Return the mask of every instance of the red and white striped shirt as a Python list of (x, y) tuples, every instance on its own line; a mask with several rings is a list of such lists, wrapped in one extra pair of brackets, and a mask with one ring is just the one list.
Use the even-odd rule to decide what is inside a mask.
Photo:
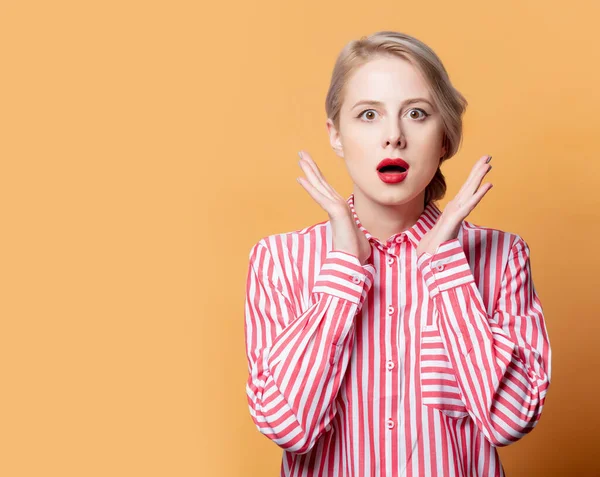
[(280, 476), (504, 476), (496, 447), (509, 445), (531, 431), (540, 418), (551, 375), (551, 349), (542, 310), (532, 279), (528, 245), (519, 235), (462, 222), (458, 237), (442, 243), (434, 254), (415, 254), (419, 241), (442, 214), (435, 204), (429, 203), (414, 226), (381, 242), (361, 225), (354, 208), (354, 195), (347, 199), (359, 228), (371, 242), (373, 254), (364, 266), (351, 254), (334, 250), (329, 220), (294, 232), (271, 235), (260, 240), (251, 248), (245, 309), (245, 334), (249, 374), (246, 389), (251, 416), (258, 430), (284, 450)]

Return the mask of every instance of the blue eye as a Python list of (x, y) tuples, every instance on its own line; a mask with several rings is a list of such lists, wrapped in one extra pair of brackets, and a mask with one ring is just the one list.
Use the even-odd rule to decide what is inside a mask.
[[(431, 115), (427, 113), (427, 112), (420, 108), (413, 108), (408, 112), (413, 111), (418, 111), (422, 113), (422, 116), (419, 118), (412, 118), (421, 121), (425, 119), (427, 117)], [(360, 119), (363, 115), (363, 114), (369, 111), (373, 111), (376, 112), (376, 111), (372, 109), (368, 109), (363, 111), (356, 117)], [(365, 122), (373, 122), (369, 120)]]

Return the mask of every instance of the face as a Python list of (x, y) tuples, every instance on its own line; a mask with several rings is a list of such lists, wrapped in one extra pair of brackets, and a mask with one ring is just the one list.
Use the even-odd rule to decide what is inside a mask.
[[(356, 70), (346, 84), (340, 115), (339, 131), (329, 118), (327, 123), (331, 144), (337, 154), (344, 159), (349, 173), (354, 183), (355, 192), (379, 204), (394, 205), (423, 202), (426, 187), (434, 176), (445, 150), (443, 146), (444, 129), (441, 116), (435, 107), (426, 81), (419, 71), (406, 60), (395, 57), (380, 57), (370, 61)], [(401, 183), (386, 183), (379, 176), (377, 166), (384, 158), (401, 158), (409, 165), (407, 177)], [(378, 101), (374, 103), (355, 104), (363, 101)], [(419, 100), (408, 104), (407, 100)]]

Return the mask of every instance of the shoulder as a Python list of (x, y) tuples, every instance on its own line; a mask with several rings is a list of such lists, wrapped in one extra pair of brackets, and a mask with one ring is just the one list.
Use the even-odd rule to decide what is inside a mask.
[(523, 237), (517, 233), (497, 228), (488, 227), (475, 224), (472, 222), (464, 220), (462, 223), (462, 242), (464, 250), (471, 249), (475, 249), (483, 251), (491, 249), (490, 253), (507, 257), (521, 250), (525, 250), (529, 251), (528, 245)]
[(320, 262), (320, 258), (326, 251), (331, 239), (330, 224), (328, 220), (306, 227), (291, 231), (267, 235), (260, 239), (250, 249), (250, 267), (265, 280), (269, 280), (284, 295), (290, 297), (302, 289), (305, 279), (313, 277)]
[(324, 221), (296, 230), (271, 234), (263, 237), (251, 246), (250, 253), (250, 259), (258, 253), (268, 253), (275, 261), (280, 261), (285, 257), (289, 257), (291, 253), (296, 255), (303, 252), (306, 248), (322, 248), (327, 241), (327, 237), (330, 232), (329, 221)]

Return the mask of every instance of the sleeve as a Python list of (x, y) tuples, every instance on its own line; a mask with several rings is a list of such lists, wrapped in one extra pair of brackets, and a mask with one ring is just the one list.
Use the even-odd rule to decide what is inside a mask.
[(551, 376), (551, 350), (541, 305), (532, 280), (529, 246), (518, 235), (512, 244), (506, 266), (502, 276), (499, 293), (491, 315), (487, 313), (462, 247), (458, 238), (442, 242), (434, 254), (424, 253), (418, 257), (418, 265), (422, 272), (426, 285), (439, 313), (440, 334), (456, 376), (461, 398), (470, 416), (489, 442), (496, 447), (505, 446), (520, 439), (534, 428), (540, 418)]
[(375, 270), (372, 264), (361, 265), (357, 257), (341, 251), (329, 251), (316, 278), (311, 294), (310, 306), (300, 312), (295, 311), (291, 297), (284, 292), (268, 247), (261, 240), (251, 249), (246, 291), (245, 314), (245, 334), (249, 376), (246, 385), (247, 398), (251, 416), (258, 430), (286, 451), (302, 454), (309, 452), (323, 432), (330, 429), (330, 423), (336, 413), (335, 399), (350, 358), (353, 344), (355, 316), (360, 309), (372, 284)]

